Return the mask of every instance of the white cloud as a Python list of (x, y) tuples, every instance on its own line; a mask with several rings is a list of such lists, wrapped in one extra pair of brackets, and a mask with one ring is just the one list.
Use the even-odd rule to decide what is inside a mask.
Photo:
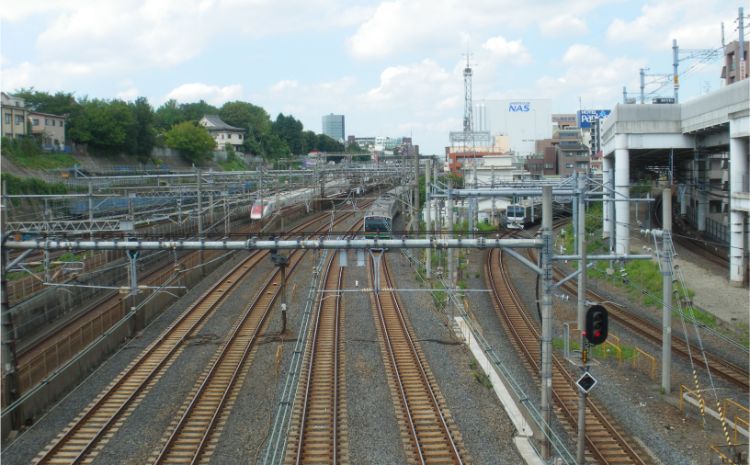
[(584, 34), (589, 31), (585, 22), (578, 17), (566, 13), (561, 15), (555, 16), (541, 22), (540, 26), (540, 30), (543, 35), (550, 37), (567, 37)]
[(295, 80), (281, 80), (276, 83), (270, 88), (271, 92), (283, 92), (298, 88), (299, 86), (299, 82)]
[(520, 64), (531, 63), (531, 57), (527, 50), (523, 45), (521, 40), (508, 41), (503, 36), (496, 36), (489, 39), (482, 44), (482, 48), (488, 51), (493, 55), (503, 61), (507, 60), (508, 61)]
[[(653, 50), (665, 50), (671, 48), (673, 39), (677, 39), (679, 46), (689, 48), (715, 48), (720, 46), (720, 22), (731, 24), (731, 17), (732, 11), (724, 6), (726, 2), (719, 0), (674, 0), (669, 2), (647, 3), (641, 9), (641, 14), (630, 22), (619, 18), (614, 19), (608, 28), (606, 35), (608, 40), (619, 43), (633, 42), (640, 43)], [(719, 11), (729, 14), (725, 17)]]
[(583, 44), (573, 44), (567, 49), (562, 58), (562, 63), (570, 66), (579, 65), (587, 65), (593, 63), (605, 63), (607, 59), (606, 55), (598, 49), (592, 46)]
[(409, 107), (414, 111), (428, 111), (437, 107), (442, 100), (461, 94), (461, 78), (450, 73), (433, 60), (425, 59), (411, 65), (389, 66), (381, 72), (379, 85), (371, 89), (359, 97), (367, 104), (395, 108)]
[(126, 89), (121, 91), (116, 94), (116, 98), (121, 100), (128, 101), (132, 101), (139, 96), (139, 90), (135, 87), (130, 87)]
[(349, 50), (354, 57), (361, 59), (386, 57), (398, 52), (408, 51), (424, 45), (439, 47), (449, 44), (464, 44), (466, 37), (482, 36), (497, 31), (498, 25), (502, 25), (504, 31), (521, 32), (539, 20), (541, 10), (547, 18), (567, 15), (570, 19), (563, 18), (564, 23), (580, 31), (582, 22), (574, 20), (602, 4), (612, 3), (618, 0), (573, 0), (566, 2), (547, 0), (531, 2), (520, 2), (513, 0), (496, 0), (489, 2), (485, 0), (385, 0), (380, 2), (369, 17), (348, 40)]
[(220, 105), (225, 102), (242, 98), (243, 94), (242, 85), (236, 84), (221, 87), (221, 86), (205, 84), (206, 83), (185, 83), (170, 91), (166, 96), (164, 100), (174, 99), (180, 102), (193, 102), (203, 100), (211, 104)]
[[(42, 70), (54, 69), (56, 82), (69, 83), (82, 76), (95, 78), (130, 75), (146, 70), (170, 68), (200, 56), (213, 43), (231, 37), (233, 41), (303, 31), (310, 33), (358, 24), (370, 15), (373, 8), (343, 5), (343, 0), (309, 0), (290, 3), (267, 0), (67, 0), (37, 0), (30, 2), (21, 2), (11, 8), (3, 8), (0, 17), (5, 21), (20, 21), (42, 31), (33, 39), (36, 53), (27, 58), (30, 65)], [(20, 69), (12, 71), (14, 81), (23, 86), (38, 86), (53, 79), (31, 74), (28, 81), (19, 82), (24, 75)]]
[(584, 96), (586, 100), (586, 105), (604, 106), (608, 107), (621, 98), (623, 84), (633, 86), (638, 76), (638, 70), (645, 65), (645, 61), (624, 57), (610, 57), (595, 47), (583, 44), (574, 44), (567, 49), (561, 60), (563, 67), (562, 74), (555, 76), (544, 76), (536, 81), (536, 94), (547, 98), (566, 97), (573, 95)]

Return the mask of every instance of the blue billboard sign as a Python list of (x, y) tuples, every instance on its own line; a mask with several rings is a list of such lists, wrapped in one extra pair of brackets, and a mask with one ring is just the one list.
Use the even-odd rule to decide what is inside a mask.
[(590, 128), (593, 121), (597, 119), (604, 120), (611, 112), (611, 110), (579, 110), (577, 113), (577, 119), (578, 127), (583, 128)]

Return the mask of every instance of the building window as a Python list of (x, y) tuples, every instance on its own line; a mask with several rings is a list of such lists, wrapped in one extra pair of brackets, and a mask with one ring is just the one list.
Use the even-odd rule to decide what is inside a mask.
[(574, 164), (572, 163), (567, 163), (566, 162), (565, 167), (571, 169), (574, 167)]
[(238, 134), (239, 141), (240, 140), (244, 139), (243, 138), (243, 135), (242, 134)]
[(56, 125), (56, 120), (52, 119), (51, 121), (51, 125), (54, 126)]
[(12, 121), (11, 114), (12, 113), (5, 113), (5, 123), (7, 124), (11, 124), (11, 119)]
[(35, 126), (39, 126), (40, 122), (38, 118), (33, 118), (32, 121), (32, 125)]
[(61, 128), (64, 126), (64, 121), (60, 121), (59, 124)]
[(545, 163), (544, 166), (545, 169), (551, 169), (553, 168), (553, 164), (551, 163)]
[(23, 124), (24, 120), (23, 116), (21, 115), (15, 115), (15, 124), (18, 125)]
[(222, 133), (220, 138), (223, 140), (224, 138), (224, 134)]
[(50, 124), (50, 120), (49, 118), (45, 118), (45, 126), (49, 126)]

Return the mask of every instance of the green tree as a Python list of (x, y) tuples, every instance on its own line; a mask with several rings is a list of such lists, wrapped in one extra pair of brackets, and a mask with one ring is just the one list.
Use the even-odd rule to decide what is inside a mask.
[(297, 154), (308, 153), (303, 151), (303, 124), (290, 115), (286, 116), (281, 113), (280, 112), (272, 125), (272, 132), (284, 140), (293, 154)]
[(269, 115), (263, 108), (247, 102), (240, 101), (226, 102), (218, 112), (221, 119), (225, 122), (230, 125), (248, 130), (248, 135), (254, 135), (257, 140), (261, 140), (263, 136), (271, 133), (272, 124)]
[(197, 123), (204, 115), (211, 114), (216, 114), (220, 111), (215, 107), (202, 100), (197, 102), (181, 104), (180, 107), (182, 113), (185, 121), (189, 121)]
[(14, 95), (24, 98), (27, 107), (35, 111), (59, 115), (70, 115), (78, 111), (81, 108), (72, 93), (58, 92), (54, 94), (41, 91), (36, 91), (32, 86), (32, 88), (16, 90)]
[(339, 142), (324, 134), (319, 134), (317, 137), (317, 144), (316, 148), (321, 151), (326, 152), (343, 152), (344, 148), (343, 144)]
[(161, 131), (165, 131), (169, 129), (173, 126), (186, 120), (183, 112), (176, 100), (170, 99), (164, 103), (155, 111), (154, 118), (154, 126)]
[(266, 134), (261, 140), (265, 159), (270, 160), (276, 160), (280, 158), (288, 157), (290, 154), (289, 148), (285, 142), (276, 134)]
[(156, 141), (156, 131), (154, 127), (154, 113), (152, 108), (145, 97), (138, 97), (130, 106), (135, 119), (133, 153), (140, 161), (147, 161), (150, 157)]
[(349, 153), (367, 153), (367, 150), (363, 149), (358, 143), (354, 142), (352, 143), (347, 145), (346, 148), (346, 152)]
[(317, 147), (317, 135), (312, 131), (304, 131), (301, 135), (301, 143), (302, 147), (301, 150), (301, 154), (306, 154), (316, 149)]
[(167, 146), (179, 151), (185, 159), (197, 165), (200, 165), (211, 159), (212, 152), (215, 147), (215, 141), (204, 127), (199, 126), (190, 121), (186, 121), (173, 126), (165, 135), (165, 141)]
[(79, 116), (72, 122), (69, 131), (70, 138), (76, 142), (88, 144), (89, 148), (105, 154), (112, 154), (120, 152), (132, 153), (136, 131), (136, 122), (134, 114), (125, 102), (118, 100), (108, 101), (96, 99), (92, 100), (85, 99), (80, 102), (82, 110)]

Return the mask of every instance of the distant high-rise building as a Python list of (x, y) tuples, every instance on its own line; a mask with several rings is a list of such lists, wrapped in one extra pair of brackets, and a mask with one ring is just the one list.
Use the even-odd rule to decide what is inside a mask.
[(331, 114), (322, 116), (322, 133), (341, 143), (345, 142), (345, 122), (344, 115), (336, 115), (332, 113)]

